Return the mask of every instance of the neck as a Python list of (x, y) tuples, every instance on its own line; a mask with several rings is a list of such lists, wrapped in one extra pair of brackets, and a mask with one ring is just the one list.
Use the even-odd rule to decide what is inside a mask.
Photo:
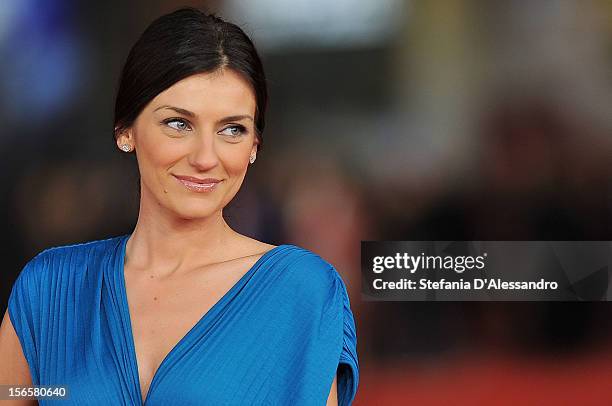
[(151, 199), (141, 198), (138, 220), (133, 232), (126, 246), (126, 265), (133, 269), (154, 271), (159, 274), (171, 274), (192, 268), (193, 266), (222, 261), (224, 248), (230, 241), (235, 240), (238, 235), (226, 222), (222, 215), (221, 210), (205, 218), (191, 219), (178, 218), (174, 213), (162, 207)]

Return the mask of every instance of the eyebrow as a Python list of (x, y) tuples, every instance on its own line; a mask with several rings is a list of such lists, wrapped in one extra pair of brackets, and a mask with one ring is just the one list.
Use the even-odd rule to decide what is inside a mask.
[[(178, 113), (192, 118), (196, 116), (196, 114), (188, 110), (178, 107), (167, 105), (162, 105), (154, 110), (154, 112), (163, 109), (169, 109), (174, 111)], [(233, 121), (239, 121), (244, 119), (248, 119), (254, 121), (250, 115), (234, 115), (232, 116), (228, 116), (218, 120), (218, 123), (225, 123)]]

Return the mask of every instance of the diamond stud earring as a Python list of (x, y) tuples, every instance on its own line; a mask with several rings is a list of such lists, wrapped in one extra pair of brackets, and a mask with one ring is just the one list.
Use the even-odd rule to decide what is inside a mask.
[(132, 148), (129, 144), (124, 144), (119, 148), (123, 151), (125, 152), (129, 152), (133, 149)]
[(254, 163), (256, 159), (256, 155), (254, 154), (250, 156), (249, 161), (252, 165)]

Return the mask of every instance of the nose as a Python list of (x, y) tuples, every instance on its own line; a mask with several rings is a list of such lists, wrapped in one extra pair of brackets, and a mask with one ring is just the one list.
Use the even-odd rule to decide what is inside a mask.
[(215, 148), (214, 137), (210, 136), (203, 136), (199, 137), (194, 137), (194, 141), (189, 155), (189, 164), (200, 171), (206, 171), (216, 167), (219, 163), (219, 158)]

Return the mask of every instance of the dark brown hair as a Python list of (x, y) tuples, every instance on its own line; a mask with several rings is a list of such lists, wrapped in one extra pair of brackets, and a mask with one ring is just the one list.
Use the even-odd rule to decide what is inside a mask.
[(250, 83), (256, 96), (255, 126), (260, 149), (263, 143), (262, 135), (265, 125), (265, 113), (268, 98), (266, 82), (262, 63), (252, 41), (237, 25), (225, 21), (214, 15), (205, 13), (195, 8), (182, 8), (162, 16), (151, 23), (131, 49), (121, 74), (115, 105), (115, 115), (114, 119), (115, 137), (122, 131), (132, 126), (137, 117), (149, 102), (160, 93), (179, 81), (194, 74), (211, 72), (225, 68), (235, 71)]

